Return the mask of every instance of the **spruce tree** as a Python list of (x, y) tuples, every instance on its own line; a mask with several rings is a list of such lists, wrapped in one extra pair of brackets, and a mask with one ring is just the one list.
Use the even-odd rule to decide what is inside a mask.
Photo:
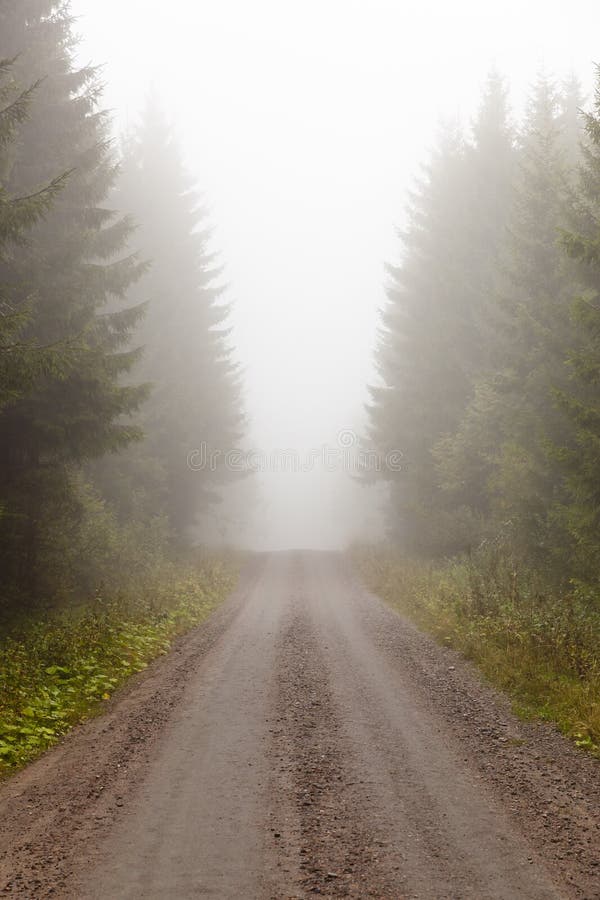
[(139, 434), (129, 417), (138, 407), (146, 391), (121, 380), (137, 356), (128, 346), (130, 333), (140, 314), (140, 309), (113, 309), (141, 272), (136, 257), (122, 254), (132, 226), (103, 205), (117, 172), (110, 142), (108, 115), (99, 107), (101, 92), (97, 72), (92, 67), (76, 68), (73, 61), (75, 38), (68, 3), (37, 0), (4, 3), (0, 8), (0, 57), (15, 58), (14, 77), (23, 88), (40, 81), (31, 103), (31, 117), (20, 127), (18, 146), (4, 177), (5, 191), (14, 196), (33, 195), (62, 171), (71, 174), (45, 219), (32, 227), (26, 243), (0, 265), (0, 280), (11, 293), (14, 303), (28, 309), (23, 339), (44, 346), (63, 345), (73, 351), (76, 364), (47, 371), (37, 380), (33, 390), (0, 411), (0, 495), (8, 512), (0, 536), (5, 563), (3, 574), (12, 583), (25, 588), (31, 597), (41, 591), (40, 572), (48, 572), (47, 556), (52, 554), (53, 531), (60, 528), (61, 519), (77, 516), (80, 507), (72, 486), (72, 473), (86, 460), (124, 446)]
[(402, 233), (404, 252), (400, 265), (389, 269), (388, 303), (383, 315), (378, 360), (383, 386), (373, 389), (371, 441), (382, 454), (394, 449), (404, 452), (404, 469), (392, 481), (392, 504), (396, 525), (408, 547), (423, 553), (447, 553), (463, 549), (479, 537), (481, 511), (468, 480), (461, 492), (442, 491), (436, 447), (458, 429), (471, 399), (476, 381), (493, 366), (496, 330), (494, 300), (498, 292), (508, 210), (511, 202), (514, 162), (514, 138), (508, 119), (506, 92), (501, 78), (494, 74), (489, 78), (469, 144), (452, 131), (444, 138), (418, 191), (412, 195), (408, 228)]
[(573, 72), (564, 82), (559, 92), (559, 110), (558, 121), (567, 172), (570, 179), (575, 176), (580, 162), (581, 143), (584, 136), (582, 111), (585, 102), (585, 98), (579, 78)]
[[(138, 126), (124, 143), (123, 173), (114, 200), (122, 209), (131, 211), (139, 226), (131, 242), (152, 265), (132, 293), (136, 300), (148, 302), (147, 314), (136, 333), (136, 339), (145, 349), (137, 374), (153, 384), (152, 394), (143, 411), (144, 443), (116, 463), (122, 477), (129, 481), (132, 495), (146, 494), (151, 507), (166, 512), (176, 535), (185, 536), (208, 505), (218, 500), (218, 485), (232, 479), (224, 464), (225, 452), (238, 445), (242, 427), (239, 378), (228, 347), (228, 307), (221, 302), (220, 268), (209, 246), (211, 230), (207, 222), (207, 210), (182, 162), (180, 151), (155, 98), (150, 99)], [(207, 458), (215, 452), (215, 465), (199, 471), (189, 464), (189, 455), (205, 446)], [(117, 475), (113, 464), (101, 477), (107, 491)]]
[(515, 166), (516, 162), (515, 132), (511, 121), (507, 90), (504, 78), (497, 71), (492, 71), (487, 79), (479, 109), (472, 126), (472, 138), (467, 147), (466, 165), (469, 171), (465, 201), (468, 206), (467, 225), (468, 229), (469, 259), (464, 272), (465, 315), (473, 318), (477, 346), (468, 346), (472, 379), (491, 370), (497, 361), (496, 338), (498, 324), (497, 299), (504, 287), (504, 273), (507, 228), (514, 195)]
[(597, 586), (600, 576), (598, 557), (600, 550), (600, 252), (600, 65), (596, 69), (596, 86), (593, 107), (584, 117), (585, 139), (582, 146), (582, 162), (580, 167), (578, 191), (569, 230), (562, 237), (567, 254), (576, 264), (578, 277), (582, 288), (572, 308), (577, 330), (568, 358), (572, 380), (567, 388), (559, 393), (559, 398), (572, 426), (571, 440), (563, 443), (560, 454), (570, 494), (562, 509), (563, 520), (574, 542), (578, 574)]
[(459, 428), (436, 448), (439, 469), (447, 491), (468, 501), (471, 496), (484, 513), (493, 534), (509, 522), (513, 545), (532, 556), (543, 556), (545, 564), (563, 538), (556, 530), (554, 510), (561, 497), (561, 479), (551, 447), (565, 435), (565, 420), (555, 401), (555, 392), (568, 378), (565, 358), (571, 335), (569, 308), (574, 274), (558, 248), (559, 229), (564, 225), (570, 191), (568, 163), (572, 133), (561, 109), (561, 97), (548, 79), (541, 75), (531, 94), (519, 143), (516, 188), (510, 217), (503, 268), (502, 290), (497, 296), (493, 319), (496, 323), (495, 354), (498, 364), (476, 382), (474, 395)]
[[(58, 178), (32, 196), (12, 197), (7, 194), (4, 185), (4, 180), (13, 152), (13, 144), (19, 126), (25, 121), (37, 84), (24, 91), (15, 93), (15, 88), (11, 73), (15, 61), (0, 59), (0, 262), (9, 260), (14, 250), (25, 238), (26, 233), (44, 215), (64, 182), (64, 178)], [(27, 309), (14, 304), (12, 294), (6, 285), (0, 285), (0, 410), (26, 394), (40, 374), (51, 366), (60, 364), (60, 348), (45, 348), (21, 339), (28, 320)]]
[(400, 234), (404, 247), (403, 257), (398, 266), (388, 266), (387, 304), (383, 312), (381, 334), (376, 358), (382, 385), (372, 388), (370, 440), (383, 456), (393, 450), (403, 453), (403, 470), (391, 475), (393, 529), (413, 549), (427, 550), (431, 508), (434, 503), (435, 479), (431, 449), (442, 433), (451, 429), (462, 411), (469, 385), (460, 357), (462, 321), (457, 309), (461, 302), (461, 261), (465, 258), (464, 223), (457, 218), (465, 188), (464, 143), (456, 128), (450, 128), (443, 133), (422, 180), (412, 194), (407, 226)]

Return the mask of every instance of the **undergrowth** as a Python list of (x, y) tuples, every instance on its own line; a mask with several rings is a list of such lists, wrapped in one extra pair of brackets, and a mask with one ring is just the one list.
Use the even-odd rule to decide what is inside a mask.
[(368, 587), (445, 645), (453, 647), (475, 662), (491, 683), (505, 691), (513, 698), (515, 710), (523, 717), (538, 717), (553, 722), (581, 748), (600, 756), (600, 599), (581, 589), (562, 590), (549, 587), (541, 574), (522, 569), (507, 552), (488, 546), (469, 557), (431, 564), (399, 557), (390, 547), (358, 547), (353, 550), (354, 562)]
[(11, 627), (0, 639), (0, 777), (25, 764), (55, 743), (75, 724), (96, 712), (129, 677), (145, 668), (150, 660), (168, 651), (174, 638), (201, 623), (232, 589), (235, 579), (232, 568), (221, 561), (206, 561), (182, 571), (171, 568), (165, 571), (158, 584), (109, 598), (98, 597), (75, 612), (56, 613), (44, 621), (31, 614)]

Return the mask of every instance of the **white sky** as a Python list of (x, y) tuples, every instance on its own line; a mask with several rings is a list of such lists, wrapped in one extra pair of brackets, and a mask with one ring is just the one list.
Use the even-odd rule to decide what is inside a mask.
[[(235, 305), (234, 337), (246, 375), (246, 404), (251, 423), (251, 445), (266, 449), (294, 447), (300, 450), (334, 441), (339, 428), (360, 425), (367, 383), (372, 380), (372, 357), (378, 309), (383, 302), (383, 263), (398, 253), (393, 227), (402, 220), (405, 191), (426, 153), (440, 116), (458, 115), (468, 124), (492, 64), (509, 76), (516, 110), (540, 65), (562, 77), (574, 69), (589, 87), (593, 62), (600, 59), (600, 9), (596, 0), (515, 2), (359, 0), (196, 0), (73, 0), (73, 11), (80, 17), (81, 60), (106, 64), (106, 101), (123, 121), (133, 121), (151, 84), (158, 90), (182, 142), (188, 163), (208, 198)], [(265, 477), (266, 542), (272, 545), (336, 543), (349, 514), (340, 479), (315, 476)]]

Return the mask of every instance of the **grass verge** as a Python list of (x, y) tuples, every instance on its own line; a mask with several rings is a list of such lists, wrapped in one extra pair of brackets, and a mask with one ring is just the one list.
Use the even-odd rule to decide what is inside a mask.
[(21, 621), (0, 639), (0, 777), (9, 774), (27, 763), (54, 744), (73, 726), (96, 712), (131, 675), (144, 669), (152, 659), (167, 652), (176, 637), (201, 623), (225, 598), (233, 588), (236, 578), (233, 568), (221, 561), (206, 561), (182, 571), (169, 567), (155, 585), (106, 600), (100, 597), (78, 610), (53, 615), (47, 622), (31, 617)]
[(359, 547), (352, 551), (353, 561), (367, 586), (443, 644), (455, 648), (477, 665), (491, 683), (509, 694), (513, 698), (515, 711), (523, 717), (552, 721), (581, 748), (600, 757), (600, 608), (597, 598), (576, 589), (565, 593), (549, 589), (539, 574), (520, 570), (510, 556), (488, 547), (468, 558), (430, 564), (398, 557), (389, 547)]

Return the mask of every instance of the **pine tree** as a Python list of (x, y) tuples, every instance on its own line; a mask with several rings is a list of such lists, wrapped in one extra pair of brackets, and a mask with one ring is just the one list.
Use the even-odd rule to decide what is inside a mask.
[(473, 379), (493, 368), (497, 360), (496, 339), (498, 320), (496, 312), (498, 295), (504, 288), (504, 272), (507, 227), (513, 201), (516, 157), (514, 128), (511, 122), (507, 89), (503, 77), (493, 70), (488, 77), (479, 109), (472, 128), (472, 139), (467, 148), (466, 164), (469, 172), (465, 201), (468, 205), (469, 259), (463, 274), (467, 314), (473, 318), (479, 346), (468, 346), (468, 353), (471, 358), (470, 373)]
[(457, 217), (464, 189), (464, 146), (462, 138), (454, 127), (443, 133), (423, 178), (411, 196), (408, 225), (400, 234), (404, 247), (403, 258), (398, 266), (388, 266), (388, 303), (383, 313), (381, 334), (376, 359), (383, 386), (372, 388), (370, 440), (383, 456), (393, 450), (403, 453), (403, 471), (394, 476), (392, 482), (393, 527), (410, 546), (425, 548), (435, 479), (430, 451), (440, 435), (452, 428), (462, 409), (468, 384), (460, 358), (461, 328), (463, 323), (456, 309), (461, 302), (461, 262), (464, 258), (463, 231)]
[[(145, 348), (138, 373), (153, 384), (152, 396), (142, 412), (146, 440), (127, 457), (116, 462), (122, 474), (127, 466), (133, 496), (145, 490), (154, 509), (159, 508), (165, 511), (176, 534), (184, 536), (207, 505), (218, 500), (217, 486), (232, 477), (224, 467), (224, 454), (240, 441), (242, 422), (239, 380), (227, 343), (228, 307), (221, 302), (220, 269), (209, 247), (211, 232), (207, 222), (207, 213), (181, 160), (180, 151), (155, 99), (149, 101), (138, 128), (125, 141), (123, 171), (115, 201), (123, 209), (131, 210), (140, 226), (132, 241), (144, 257), (153, 261), (147, 274), (135, 288), (135, 298), (148, 299), (148, 312), (135, 337)], [(196, 470), (187, 463), (190, 454), (204, 446), (208, 458), (213, 451), (220, 454), (213, 469)], [(106, 490), (115, 478), (113, 466), (102, 478)]]
[[(16, 244), (22, 242), (27, 231), (45, 214), (64, 181), (64, 177), (58, 178), (32, 196), (14, 198), (7, 195), (3, 185), (4, 174), (8, 169), (12, 145), (19, 127), (26, 119), (31, 101), (37, 85), (16, 94), (11, 75), (14, 60), (0, 60), (0, 165), (0, 261), (8, 260)], [(0, 410), (26, 394), (42, 372), (47, 371), (49, 366), (59, 363), (59, 348), (43, 348), (20, 339), (27, 323), (27, 311), (12, 304), (10, 290), (0, 284)]]
[(15, 308), (28, 309), (22, 339), (43, 346), (63, 345), (73, 352), (76, 364), (48, 371), (36, 380), (33, 390), (0, 411), (0, 495), (9, 514), (0, 533), (0, 543), (6, 563), (2, 572), (9, 581), (25, 587), (31, 596), (41, 590), (39, 574), (48, 569), (43, 556), (51, 552), (53, 528), (58, 528), (61, 518), (78, 515), (78, 501), (72, 489), (72, 472), (85, 460), (126, 445), (140, 433), (129, 418), (146, 394), (143, 388), (121, 382), (137, 355), (126, 346), (141, 309), (110, 310), (109, 303), (122, 299), (141, 271), (136, 257), (122, 255), (132, 225), (102, 206), (117, 174), (110, 143), (108, 116), (98, 107), (101, 91), (96, 71), (88, 66), (77, 70), (71, 57), (75, 41), (68, 4), (29, 0), (0, 6), (0, 56), (15, 59), (14, 79), (25, 88), (40, 81), (31, 103), (31, 117), (19, 128), (19, 141), (4, 177), (5, 190), (13, 196), (33, 195), (62, 171), (71, 174), (47, 216), (31, 229), (26, 243), (0, 264), (0, 281), (10, 292)]
[(563, 538), (555, 533), (554, 509), (561, 497), (561, 480), (551, 447), (565, 435), (566, 420), (556, 404), (554, 391), (568, 379), (565, 358), (572, 332), (569, 311), (573, 279), (572, 267), (566, 263), (558, 247), (559, 229), (564, 225), (570, 191), (569, 176), (570, 126), (561, 111), (561, 97), (548, 79), (541, 75), (531, 94), (523, 130), (520, 134), (515, 194), (509, 223), (502, 295), (497, 297), (496, 367), (476, 383), (474, 397), (457, 432), (439, 444), (436, 453), (446, 489), (465, 498), (464, 484), (488, 518), (493, 532), (509, 521), (514, 544), (530, 555), (545, 555), (544, 562)]
[(560, 91), (558, 100), (559, 106), (558, 124), (560, 133), (567, 173), (570, 177), (575, 176), (580, 160), (581, 143), (584, 135), (583, 130), (583, 120), (582, 111), (585, 101), (581, 83), (578, 77), (573, 73), (564, 82)]
[(569, 356), (572, 378), (568, 388), (560, 392), (559, 398), (572, 426), (572, 439), (563, 444), (560, 456), (564, 466), (570, 495), (563, 507), (563, 519), (575, 543), (575, 555), (578, 573), (597, 586), (599, 579), (598, 555), (600, 550), (600, 247), (600, 65), (596, 68), (597, 78), (593, 109), (584, 116), (585, 140), (582, 146), (582, 161), (579, 173), (579, 189), (569, 230), (564, 234), (563, 241), (567, 254), (577, 265), (577, 273), (582, 289), (573, 306), (577, 332)]
[(404, 254), (401, 265), (389, 269), (391, 278), (378, 353), (378, 363), (383, 386), (373, 390), (371, 441), (383, 455), (393, 448), (404, 453), (404, 469), (392, 482), (392, 501), (397, 531), (402, 531), (405, 545), (424, 553), (449, 553), (466, 547), (481, 534), (477, 498), (467, 481), (464, 492), (442, 491), (435, 448), (458, 428), (470, 401), (476, 380), (492, 367), (495, 350), (494, 300), (497, 292), (508, 210), (511, 201), (514, 161), (513, 134), (509, 124), (505, 90), (501, 78), (491, 75), (473, 129), (473, 141), (467, 144), (454, 132), (443, 139), (419, 191), (411, 197), (410, 224), (403, 234)]

